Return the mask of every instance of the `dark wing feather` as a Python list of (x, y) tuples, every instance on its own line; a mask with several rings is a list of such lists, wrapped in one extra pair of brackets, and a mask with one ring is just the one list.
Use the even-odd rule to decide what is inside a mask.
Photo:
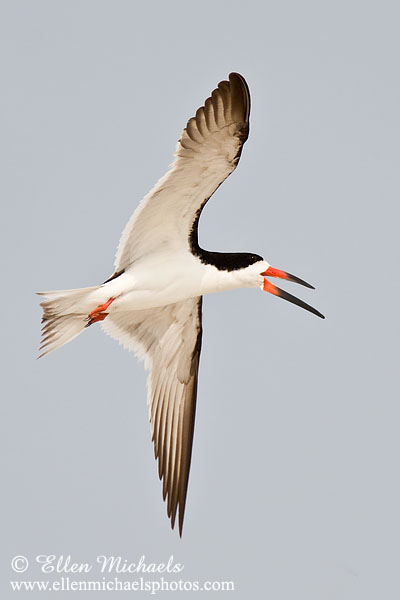
[(158, 461), (159, 475), (163, 482), (163, 497), (167, 502), (167, 511), (173, 529), (178, 512), (180, 536), (182, 533), (192, 449), (195, 416), (198, 370), (201, 347), (202, 326), (201, 301), (200, 297), (157, 308), (120, 313), (111, 313), (102, 324), (105, 331), (129, 349), (134, 350), (139, 357), (144, 359), (146, 367), (151, 370), (148, 380), (148, 402), (155, 456)]

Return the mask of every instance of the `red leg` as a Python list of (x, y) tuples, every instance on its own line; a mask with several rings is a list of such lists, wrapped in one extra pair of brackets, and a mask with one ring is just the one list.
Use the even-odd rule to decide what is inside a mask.
[(87, 322), (87, 327), (92, 324), (104, 320), (108, 314), (107, 312), (104, 312), (110, 305), (115, 299), (116, 298), (111, 297), (108, 301), (101, 305), (97, 307), (89, 314), (87, 319), (88, 323)]
[(100, 313), (106, 310), (115, 299), (116, 298), (111, 297), (108, 301), (94, 309), (89, 315), (89, 317), (93, 317), (95, 314)]

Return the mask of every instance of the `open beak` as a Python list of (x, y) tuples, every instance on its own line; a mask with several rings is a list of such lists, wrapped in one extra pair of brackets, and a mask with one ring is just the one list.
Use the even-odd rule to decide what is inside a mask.
[[(286, 300), (312, 313), (321, 318), (326, 318), (321, 313), (314, 308), (299, 299), (276, 286), (271, 283), (266, 279), (264, 280), (263, 290)], [(260, 274), (265, 277), (275, 277), (301, 284), (311, 289), (316, 289), (306, 282), (299, 278), (286, 272), (272, 267), (267, 267), (268, 269)]]

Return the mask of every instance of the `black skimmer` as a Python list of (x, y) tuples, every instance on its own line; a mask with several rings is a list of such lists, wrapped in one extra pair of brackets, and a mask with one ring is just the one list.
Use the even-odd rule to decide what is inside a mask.
[(163, 481), (163, 498), (167, 500), (167, 511), (173, 529), (178, 511), (180, 536), (183, 525), (194, 430), (197, 382), (202, 335), (202, 295), (225, 290), (246, 287), (259, 288), (289, 301), (323, 318), (320, 312), (272, 284), (266, 277), (281, 278), (313, 288), (304, 281), (286, 272), (273, 268), (261, 256), (251, 253), (223, 253), (204, 250), (198, 244), (198, 222), (203, 207), (219, 186), (236, 167), (249, 132), (250, 94), (245, 79), (237, 73), (231, 73), (228, 81), (222, 81), (188, 122), (177, 145), (174, 164), (139, 205), (124, 229), (116, 254), (115, 271), (102, 285), (74, 290), (52, 291), (39, 293), (47, 298), (41, 304), (43, 309), (42, 356), (69, 342), (90, 325), (101, 321), (103, 329), (144, 361), (148, 371), (148, 399), (152, 436), (160, 477)]

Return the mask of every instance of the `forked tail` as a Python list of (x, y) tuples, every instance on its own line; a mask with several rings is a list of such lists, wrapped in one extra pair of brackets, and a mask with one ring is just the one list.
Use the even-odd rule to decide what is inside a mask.
[(43, 292), (37, 294), (46, 298), (40, 305), (43, 309), (42, 324), (42, 337), (40, 349), (42, 351), (39, 358), (60, 347), (78, 336), (88, 325), (87, 298), (93, 291), (98, 290), (100, 286), (86, 288)]

